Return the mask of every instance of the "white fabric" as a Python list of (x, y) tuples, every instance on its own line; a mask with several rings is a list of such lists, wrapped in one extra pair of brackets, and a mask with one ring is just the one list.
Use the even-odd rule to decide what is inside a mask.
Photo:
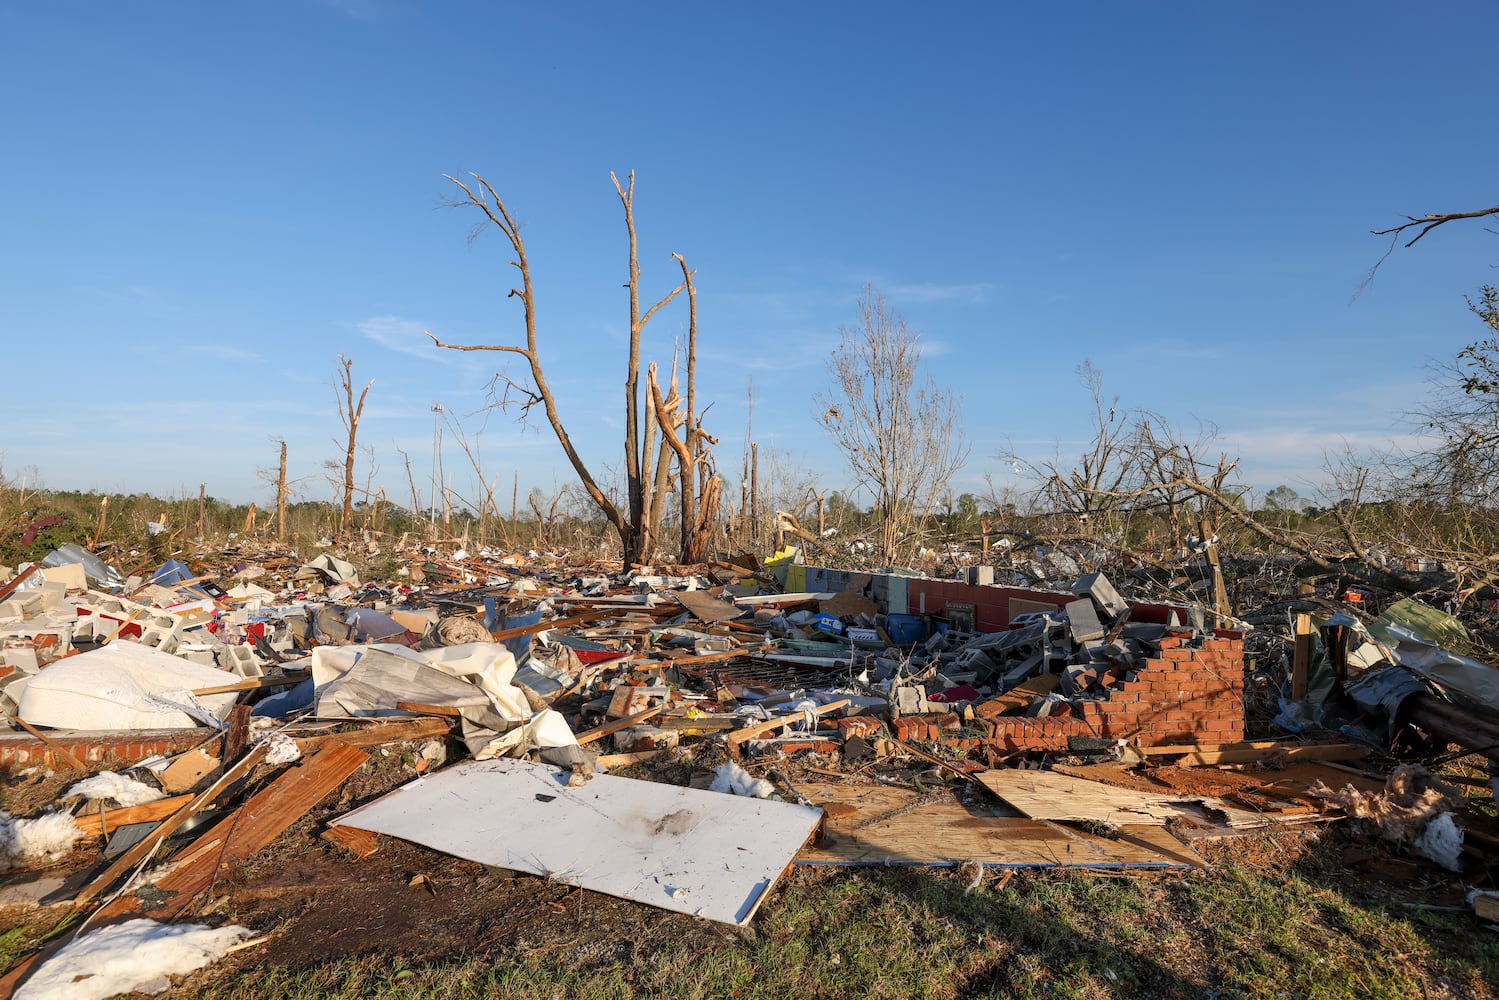
[[(193, 728), (200, 723), (171, 704), (193, 705), (190, 691), (233, 683), (241, 679), (231, 673), (190, 661), (132, 642), (117, 639), (100, 648), (56, 661), (28, 681), (18, 697), (17, 715), (30, 724), (63, 729), (88, 730), (115, 730)], [(238, 695), (231, 693), (196, 698), (196, 703), (220, 720), (226, 718)]]

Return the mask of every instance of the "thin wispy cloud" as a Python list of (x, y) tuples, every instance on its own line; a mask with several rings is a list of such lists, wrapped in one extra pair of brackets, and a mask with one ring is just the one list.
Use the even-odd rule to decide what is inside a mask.
[(197, 344), (188, 346), (188, 353), (217, 360), (240, 363), (252, 363), (265, 361), (264, 357), (254, 352), (227, 345), (210, 345)]
[(437, 347), (426, 333), (426, 326), (421, 322), (392, 315), (370, 317), (357, 323), (355, 327), (361, 335), (387, 349), (431, 362), (456, 367), (467, 367), (460, 353)]
[(934, 283), (897, 284), (885, 286), (884, 291), (890, 300), (900, 302), (935, 303), (950, 303), (974, 305), (983, 303), (995, 289), (994, 284), (988, 282), (950, 284)]

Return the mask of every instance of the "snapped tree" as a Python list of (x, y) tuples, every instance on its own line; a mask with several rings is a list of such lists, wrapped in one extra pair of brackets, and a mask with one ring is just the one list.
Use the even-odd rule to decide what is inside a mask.
[(886, 564), (893, 563), (930, 513), (969, 454), (966, 436), (961, 427), (961, 404), (953, 390), (940, 388), (921, 368), (920, 336), (873, 285), (866, 285), (858, 299), (859, 325), (840, 328), (840, 343), (827, 362), (828, 390), (816, 396), (816, 418), (843, 453), (855, 480), (874, 494), (875, 559)]
[[(701, 413), (695, 410), (696, 318), (693, 273), (680, 255), (674, 255), (683, 270), (683, 281), (648, 308), (642, 310), (638, 250), (633, 207), (635, 177), (632, 170), (625, 185), (610, 175), (622, 205), (628, 240), (629, 329), (625, 383), (624, 456), (625, 494), (623, 506), (603, 490), (570, 438), (545, 374), (540, 353), (531, 267), (518, 224), (492, 185), (480, 175), (471, 174), (472, 183), (444, 175), (462, 194), (452, 204), (475, 209), (507, 238), (515, 256), (510, 262), (520, 273), (520, 287), (511, 289), (508, 296), (522, 300), (525, 344), (503, 345), (451, 345), (428, 333), (438, 347), (463, 351), (495, 351), (517, 355), (527, 363), (530, 382), (516, 382), (505, 376), (506, 402), (518, 405), (524, 417), (538, 403), (589, 499), (611, 524), (620, 539), (625, 567), (650, 558), (657, 543), (665, 501), (672, 480), (665, 463), (675, 455), (680, 483), (697, 476), (690, 518), (684, 492), (682, 557), (699, 555), (705, 536), (698, 529), (702, 523), (713, 524), (719, 492), (707, 452), (714, 440), (701, 430)], [(660, 399), (652, 369), (643, 390), (640, 383), (642, 333), (652, 317), (686, 289), (693, 304), (688, 349), (686, 410), (676, 391), (675, 363), (668, 395)]]
[(354, 476), (357, 446), (356, 442), (358, 427), (367, 395), (374, 380), (366, 383), (355, 402), (351, 370), (353, 361), (340, 354), (335, 386), (335, 397), (341, 422), (346, 432), (346, 439), (342, 442), (334, 442), (344, 446), (341, 486), (342, 500), (337, 537), (345, 542), (351, 525), (355, 487)]

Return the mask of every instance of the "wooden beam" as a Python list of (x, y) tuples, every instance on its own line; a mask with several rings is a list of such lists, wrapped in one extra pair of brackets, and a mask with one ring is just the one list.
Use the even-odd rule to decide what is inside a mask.
[(452, 730), (450, 722), (437, 718), (423, 718), (407, 722), (379, 725), (360, 730), (308, 737), (297, 738), (296, 742), (305, 754), (314, 752), (331, 743), (341, 743), (354, 747), (365, 747), (446, 735)]
[(545, 621), (530, 625), (493, 631), (490, 636), (497, 642), (558, 628), (567, 627), (619, 613), (617, 608), (591, 611), (563, 618)]
[[(804, 716), (800, 713), (792, 713), (741, 728), (728, 734), (727, 745), (731, 756), (737, 758), (742, 744), (750, 740), (762, 737), (783, 727), (788, 723), (801, 720)], [(815, 714), (820, 717), (848, 706), (850, 699), (841, 699), (815, 709)]]
[(308, 678), (302, 677), (293, 678), (284, 676), (270, 677), (249, 678), (233, 683), (194, 690), (190, 692), (195, 696), (203, 696), (276, 687), (293, 686)]
[[(370, 755), (346, 744), (330, 743), (316, 754), (293, 765), (239, 807), (224, 834), (218, 825), (205, 836), (224, 838), (221, 850), (199, 851), (196, 844), (186, 849), (193, 859), (177, 866), (155, 884), (165, 902), (150, 911), (154, 919), (168, 921), (187, 908), (199, 894), (209, 887), (223, 866), (239, 862), (264, 849), (363, 765)], [(128, 893), (102, 908), (98, 916), (107, 922), (134, 915), (141, 908), (138, 896)]]
[(320, 839), (344, 849), (362, 859), (376, 854), (380, 846), (380, 834), (348, 826), (337, 825), (328, 827), (320, 835)]
[(92, 814), (79, 814), (74, 816), (75, 825), (87, 836), (103, 836), (125, 825), (158, 821), (170, 815), (192, 798), (189, 793), (165, 798), (139, 805), (114, 809)]
[(405, 701), (397, 701), (396, 705), (397, 709), (423, 715), (454, 718), (461, 716), (461, 710), (453, 706), (426, 704), (422, 703)]
[(585, 745), (628, 728), (653, 717), (663, 712), (666, 706), (662, 704), (633, 714), (621, 719), (617, 719), (586, 731), (576, 737), (579, 745)]
[(208, 788), (192, 797), (164, 820), (151, 834), (122, 854), (98, 876), (82, 887), (74, 897), (75, 903), (86, 903), (113, 886), (118, 879), (154, 853), (164, 841), (194, 815), (204, 809), (228, 787), (246, 775), (263, 760), (268, 750), (268, 744), (262, 743), (243, 756), (238, 762), (228, 769)]
[(1296, 615), (1294, 636), (1291, 695), (1293, 701), (1301, 701), (1306, 698), (1308, 689), (1308, 677), (1313, 629), (1311, 616), (1305, 613)]

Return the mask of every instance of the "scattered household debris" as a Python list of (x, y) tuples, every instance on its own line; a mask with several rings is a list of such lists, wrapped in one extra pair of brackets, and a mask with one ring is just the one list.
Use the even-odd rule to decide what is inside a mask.
[[(307, 562), (287, 552), (206, 551), (127, 578), (89, 550), (65, 546), (0, 585), (0, 706), (16, 731), (0, 733), (0, 766), (65, 768), (66, 791), (26, 816), (0, 815), (0, 853), (28, 876), (62, 856), (75, 868), (44, 900), (88, 912), (89, 933), (28, 956), (0, 981), (0, 989), (50, 990), (52, 962), (90, 954), (102, 989), (111, 942), (179, 940), (161, 921), (198, 911), (209, 888), (311, 813), (325, 849), (378, 860), (382, 837), (715, 921), (746, 924), (791, 864), (1000, 867), (1198, 869), (1197, 840), (1342, 821), (1452, 869), (1469, 871), (1499, 835), (1467, 802), (1468, 791), (1420, 768), (1398, 768), (1388, 777), (1357, 769), (1371, 753), (1422, 750), (1435, 762), (1454, 745), (1498, 761), (1493, 672), (1456, 618), (1407, 601), (1374, 618), (1338, 605), (1215, 628), (1199, 607), (1126, 600), (1105, 574), (1075, 572), (1070, 587), (1042, 590), (803, 566), (790, 549), (765, 564), (741, 556), (693, 566), (637, 567), (628, 574), (536, 554), (419, 550), (386, 582), (327, 552)], [(133, 985), (199, 966), (240, 938), (211, 936), (200, 949), (186, 933), (160, 965), (121, 966)], [(352, 779), (375, 756), (399, 761), (410, 781), (383, 796), (360, 791)], [(1246, 740), (1246, 709), (1274, 715), (1286, 738)], [(435, 895), (441, 884), (419, 872), (410, 884)]]

